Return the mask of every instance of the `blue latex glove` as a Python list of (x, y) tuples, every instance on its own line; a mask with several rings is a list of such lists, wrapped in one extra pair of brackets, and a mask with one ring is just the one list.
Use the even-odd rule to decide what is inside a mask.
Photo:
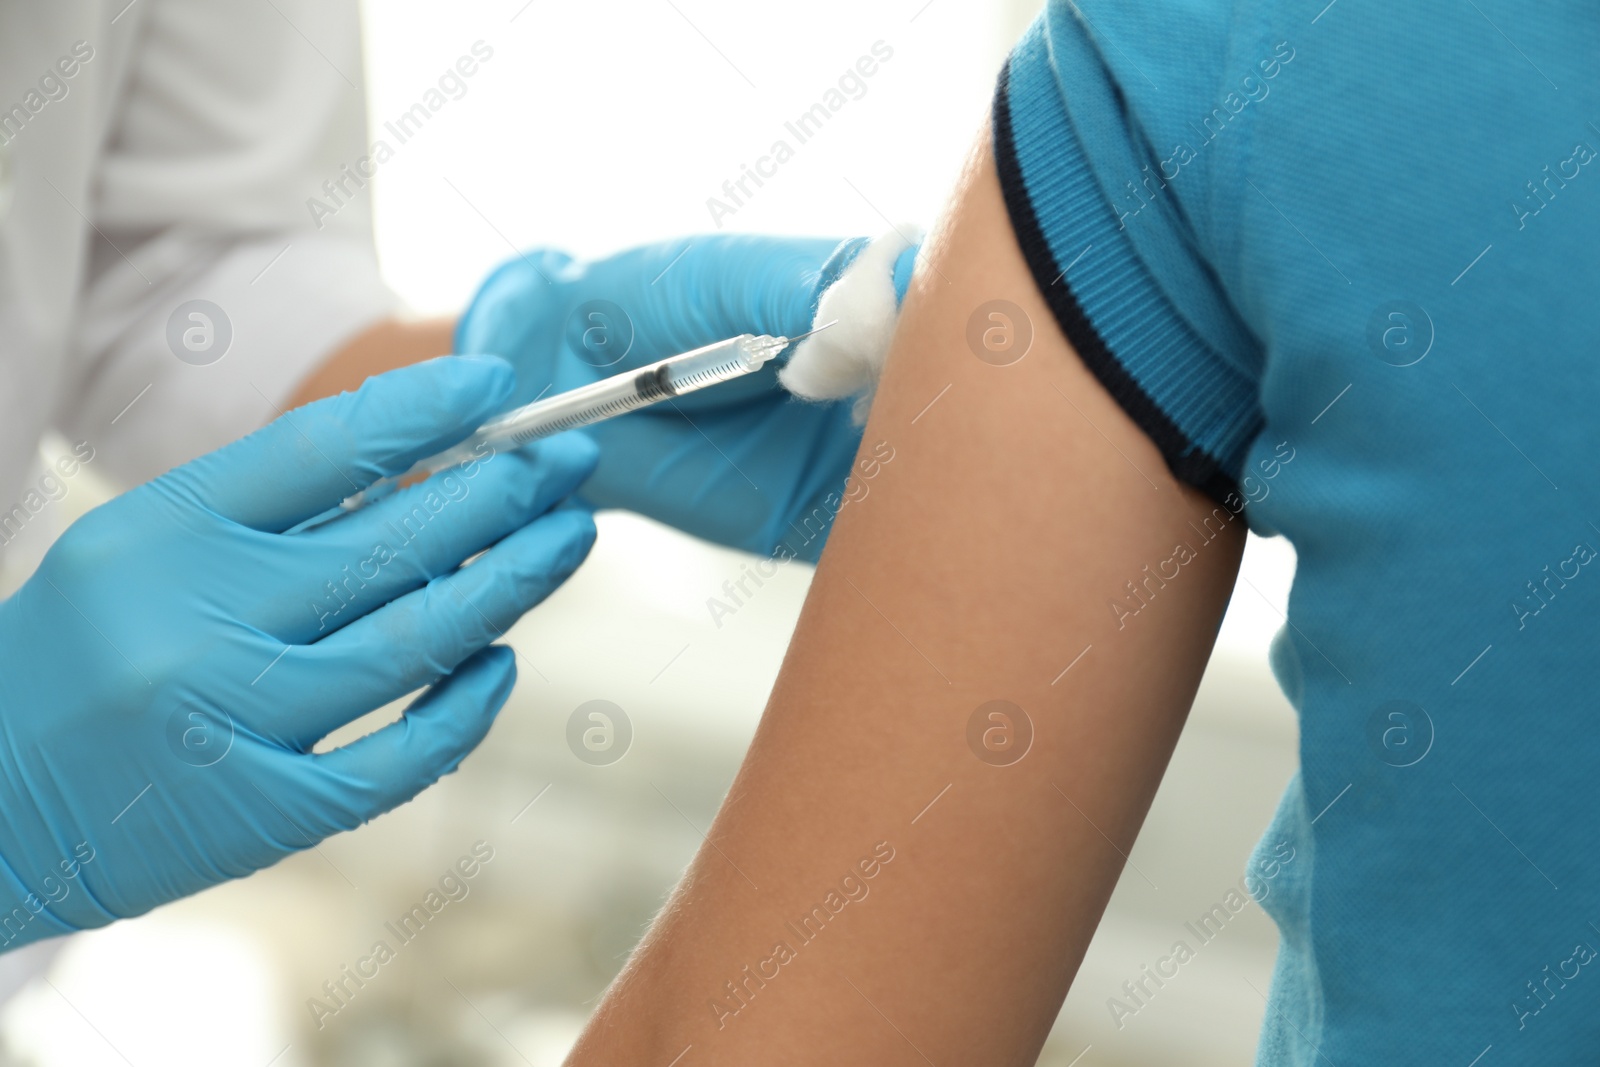
[[(638, 248), (588, 264), (554, 250), (535, 250), (507, 262), (487, 279), (457, 327), (457, 352), (501, 354), (518, 368), (517, 403), (562, 391), (743, 332), (793, 336), (809, 330), (818, 297), (868, 242), (727, 235), (695, 237)], [(775, 366), (753, 375), (585, 429), (602, 446), (598, 470), (580, 491), (593, 506), (631, 509), (715, 542), (762, 553), (817, 559), (861, 438), (847, 403), (815, 404), (794, 400), (777, 384)], [(903, 295), (915, 249), (896, 268), (897, 287)]]
[[(444, 358), (371, 379), (358, 392), (316, 402), (94, 510), (65, 532), (29, 581), (0, 607), (0, 945), (6, 948), (135, 915), (227, 879), (241, 877), (366, 821), (410, 798), (456, 765), (483, 737), (516, 678), (512, 652), (492, 642), (577, 566), (593, 541), (592, 519), (582, 510), (549, 511), (593, 470), (595, 446), (575, 434), (549, 439), (532, 450), (491, 455), (317, 527), (286, 533), (363, 486), (457, 441), (509, 400), (514, 373), (502, 360)], [(421, 686), (430, 686), (399, 721), (334, 751), (312, 755), (312, 746), (331, 731)]]

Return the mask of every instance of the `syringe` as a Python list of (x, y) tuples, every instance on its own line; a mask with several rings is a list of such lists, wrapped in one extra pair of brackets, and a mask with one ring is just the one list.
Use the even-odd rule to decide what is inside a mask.
[(743, 334), (586, 385), (506, 412), (479, 427), (470, 437), (451, 448), (420, 461), (402, 475), (381, 480), (341, 502), (343, 510), (352, 511), (391, 492), (398, 483), (526, 444), (533, 440), (594, 423), (757, 371), (794, 341), (833, 324), (829, 323), (796, 337)]

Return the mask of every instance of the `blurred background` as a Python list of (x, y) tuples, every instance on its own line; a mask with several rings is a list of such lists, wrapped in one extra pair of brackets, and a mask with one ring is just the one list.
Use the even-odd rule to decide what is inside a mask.
[[(811, 575), (792, 562), (719, 627), (706, 602), (750, 560), (624, 514), (602, 514), (597, 550), (574, 579), (512, 632), (521, 681), (488, 741), (452, 776), (401, 810), (245, 880), (69, 942), (45, 980), (29, 985), (0, 1016), (0, 1063), (33, 1067), (244, 1065), (251, 1067), (554, 1067), (699, 843), (755, 729)], [(1036, 10), (1020, 0), (817, 0), (802, 6), (710, 0), (623, 0), (583, 5), (537, 0), (373, 0), (365, 5), (368, 109), (375, 132), (410, 106), (479, 41), (494, 51), (468, 85), (382, 167), (370, 190), (384, 275), (420, 314), (456, 312), (485, 272), (519, 248), (551, 244), (588, 257), (640, 242), (716, 228), (707, 203), (879, 41), (893, 51), (866, 87), (722, 225), (727, 230), (815, 234), (881, 234), (893, 223), (932, 221), (985, 114), (998, 65)], [(1270, 921), (1251, 903), (1203, 946), (1188, 928), (1238, 888), (1248, 854), (1295, 767), (1295, 721), (1266, 668), (1266, 648), (1281, 619), (1295, 560), (1285, 541), (1254, 539), (1191, 720), (1124, 877), (1040, 1062), (1055, 1067), (1248, 1063), (1259, 1027), (1277, 939)], [(456, 900), (330, 1017), (307, 1006), (358, 959), (474, 847), (493, 856)], [(568, 717), (596, 699), (622, 709), (632, 736), (598, 763), (568, 745)], [(1142, 1003), (1122, 990), (1182, 938), (1198, 952)], [(26, 553), (8, 557), (7, 588), (23, 577)], [(63, 517), (95, 502), (75, 487)], [(351, 728), (364, 733), (394, 707)]]

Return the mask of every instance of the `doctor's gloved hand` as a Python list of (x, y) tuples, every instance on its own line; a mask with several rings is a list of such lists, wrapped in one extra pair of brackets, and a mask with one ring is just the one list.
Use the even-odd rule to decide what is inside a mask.
[[(454, 768), (485, 735), (516, 678), (512, 652), (489, 645), (576, 568), (593, 542), (593, 522), (581, 509), (551, 510), (594, 469), (594, 445), (575, 434), (551, 438), (528, 450), (486, 455), (318, 526), (292, 530), (361, 488), (455, 442), (510, 400), (515, 374), (503, 360), (442, 358), (373, 378), (358, 391), (314, 403), (97, 508), (64, 532), (31, 579), (0, 607), (0, 949), (133, 916), (216, 883), (248, 874), (396, 807)], [(313, 746), (330, 732), (420, 687), (428, 687), (398, 721), (339, 749), (313, 754)]]
[[(517, 366), (517, 403), (525, 403), (742, 333), (794, 336), (811, 329), (819, 296), (866, 248), (868, 241), (724, 235), (689, 238), (641, 247), (593, 262), (579, 262), (555, 250), (533, 250), (504, 264), (488, 278), (457, 326), (456, 351), (500, 355)], [(579, 492), (593, 506), (631, 509), (716, 542), (756, 552), (816, 559), (861, 438), (848, 403), (806, 403), (793, 398), (777, 384), (775, 366), (758, 373), (584, 429), (602, 446), (597, 472)], [(912, 259), (906, 254), (893, 270), (896, 288), (902, 295)]]

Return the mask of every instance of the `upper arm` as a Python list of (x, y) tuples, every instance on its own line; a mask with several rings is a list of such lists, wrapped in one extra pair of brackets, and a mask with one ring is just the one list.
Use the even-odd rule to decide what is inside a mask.
[[(1208, 657), (1244, 543), (1243, 521), (1170, 476), (1159, 452), (1072, 352), (1024, 263), (1008, 221), (986, 139), (967, 171), (909, 295), (864, 437), (851, 503), (840, 512), (756, 740), (699, 857), (581, 1042), (573, 1062), (666, 1062), (692, 1043), (694, 1063), (1030, 1063), (1043, 1042), (1158, 784)], [(994, 301), (1008, 301), (1018, 335), (1032, 333), (1027, 353), (1007, 366), (981, 360), (972, 346)], [(994, 700), (1015, 705), (1008, 752), (1005, 721), (987, 718)], [(817, 934), (797, 924), (818, 905)]]

